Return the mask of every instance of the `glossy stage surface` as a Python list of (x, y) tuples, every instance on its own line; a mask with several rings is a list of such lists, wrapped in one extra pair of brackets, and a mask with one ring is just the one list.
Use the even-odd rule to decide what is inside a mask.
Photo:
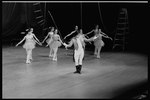
[(106, 99), (113, 98), (135, 87), (144, 82), (148, 81), (148, 59), (147, 55), (142, 54), (138, 53), (128, 52), (107, 52), (102, 50), (101, 55), (101, 59), (97, 59), (93, 54), (93, 51), (85, 51), (85, 60), (84, 58), (81, 74), (74, 74), (75, 68), (74, 61), (73, 63), (72, 56), (73, 52), (72, 49), (66, 50), (63, 47), (58, 49), (58, 61), (56, 62), (52, 61), (52, 58), (48, 57), (49, 51), (49, 47), (36, 47), (33, 51), (33, 60), (31, 64), (26, 64), (26, 51), (21, 46), (17, 47), (10, 46), (8, 47), (3, 47), (2, 50), (2, 98), (93, 98)]

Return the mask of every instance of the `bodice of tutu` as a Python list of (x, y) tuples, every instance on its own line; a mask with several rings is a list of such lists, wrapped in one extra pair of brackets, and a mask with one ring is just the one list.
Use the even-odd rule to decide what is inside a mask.
[(54, 41), (58, 41), (59, 39), (59, 35), (55, 34), (54, 36), (53, 34), (53, 39)]
[(50, 37), (55, 33), (52, 32), (47, 33), (49, 34), (49, 38)]
[(33, 39), (33, 34), (29, 35), (26, 35), (26, 42), (34, 42)]
[(98, 29), (95, 29), (94, 33), (97, 34), (99, 33)]
[(97, 39), (93, 40), (95, 41), (102, 40), (102, 36), (103, 35), (99, 34)]
[(28, 35), (30, 34), (27, 35), (25, 36), (26, 40), (25, 45), (24, 43), (23, 48), (28, 49), (34, 49), (35, 47), (35, 43), (33, 39), (33, 34)]

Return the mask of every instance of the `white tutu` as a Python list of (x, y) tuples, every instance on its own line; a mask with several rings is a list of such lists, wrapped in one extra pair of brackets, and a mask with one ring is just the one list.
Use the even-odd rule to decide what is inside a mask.
[(50, 41), (50, 43), (51, 45), (52, 39), (50, 38), (46, 40), (47, 45)]
[(23, 46), (23, 48), (28, 49), (34, 49), (35, 47), (35, 42), (26, 42)]
[(51, 42), (50, 47), (53, 48), (57, 48), (61, 46), (61, 42), (59, 41), (58, 41), (55, 40)]
[(96, 47), (100, 47), (105, 45), (103, 41), (101, 40), (96, 40), (95, 42), (94, 40), (94, 44)]

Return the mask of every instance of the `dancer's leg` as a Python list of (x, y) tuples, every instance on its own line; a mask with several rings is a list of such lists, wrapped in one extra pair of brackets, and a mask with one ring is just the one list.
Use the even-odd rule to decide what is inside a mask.
[(30, 63), (30, 54), (29, 51), (30, 53), (29, 49), (26, 49), (27, 55), (26, 63)]
[(79, 71), (79, 55), (75, 50), (74, 55), (74, 57), (76, 70), (74, 73), (78, 73)]
[(97, 55), (97, 50), (98, 50), (97, 46), (95, 46), (94, 55)]
[(53, 57), (53, 53), (52, 55), (53, 52), (53, 49), (51, 47), (52, 38), (51, 40), (50, 38), (49, 42), (49, 46), (50, 50), (49, 57)]
[(79, 65), (82, 65), (82, 63), (84, 56), (84, 51), (81, 51), (79, 57)]
[(53, 48), (54, 53), (53, 58), (54, 61), (57, 61), (57, 56), (58, 46), (57, 48)]
[(84, 52), (83, 50), (80, 54), (79, 59), (79, 64), (78, 73), (81, 74), (82, 63), (84, 56)]
[(100, 55), (101, 49), (101, 45), (98, 49), (97, 58), (101, 58)]
[(31, 48), (30, 55), (30, 60), (33, 60), (32, 55), (32, 50)]
[(50, 46), (50, 50), (49, 57), (53, 57), (53, 53), (52, 55), (53, 51), (52, 53), (53, 50)]

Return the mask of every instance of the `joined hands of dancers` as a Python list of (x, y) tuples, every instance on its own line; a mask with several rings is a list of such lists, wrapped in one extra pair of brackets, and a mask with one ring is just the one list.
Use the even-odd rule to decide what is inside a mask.
[[(95, 36), (93, 37), (92, 38), (93, 41), (98, 38), (98, 36)], [(63, 44), (67, 50), (68, 45), (64, 42)], [(83, 36), (83, 38), (84, 38), (84, 37)]]
[[(41, 47), (42, 45), (48, 36), (49, 36), (49, 40), (48, 38), (46, 42), (47, 42), (46, 48), (48, 46), (50, 46), (50, 54), (51, 56), (51, 52), (55, 52), (54, 53), (53, 59), (57, 61), (57, 53), (58, 47), (60, 47), (62, 43), (65, 47), (67, 51), (68, 49), (67, 50), (68, 46), (68, 45), (59, 38), (61, 37), (57, 34), (58, 30), (56, 30), (58, 29), (54, 30), (54, 27), (49, 27), (49, 29), (51, 29), (46, 37), (42, 42), (42, 43), (39, 41), (33, 32), (33, 28), (30, 28), (26, 30), (27, 32), (27, 33), (21, 41), (17, 44), (14, 46), (16, 47), (20, 44), (25, 40), (25, 44), (23, 46), (24, 49), (26, 49), (27, 55), (27, 59), (26, 63), (30, 63), (30, 60), (32, 60), (32, 51), (35, 47), (35, 45), (36, 43), (40, 45)], [(85, 37), (89, 34), (95, 31), (96, 30), (93, 30), (85, 34), (80, 34), (80, 35), (82, 39), (80, 40), (86, 40)], [(101, 31), (101, 29), (99, 29), (99, 33), (103, 35), (103, 36), (112, 40), (113, 40), (113, 39)], [(78, 33), (78, 26), (76, 26), (74, 31), (73, 31), (69, 34), (67, 36), (66, 35), (64, 39), (72, 34), (76, 32)], [(90, 38), (93, 41), (99, 37), (99, 35), (94, 35), (94, 36)]]

